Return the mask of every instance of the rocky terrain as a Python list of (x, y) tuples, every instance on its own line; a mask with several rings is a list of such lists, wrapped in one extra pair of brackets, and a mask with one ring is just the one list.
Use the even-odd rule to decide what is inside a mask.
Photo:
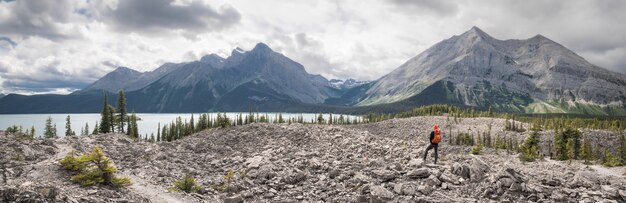
[[(232, 128), (207, 130), (170, 143), (153, 143), (132, 140), (126, 136), (117, 134), (33, 140), (23, 139), (18, 136), (0, 134), (0, 202), (389, 202), (623, 202), (626, 198), (626, 184), (623, 167), (607, 168), (597, 165), (585, 165), (575, 161), (570, 163), (546, 159), (529, 163), (521, 163), (515, 154), (485, 148), (482, 155), (469, 155), (470, 147), (448, 145), (448, 131), (474, 132), (487, 130), (490, 123), (493, 135), (510, 136), (522, 141), (527, 133), (502, 132), (504, 120), (487, 118), (463, 119), (457, 124), (443, 117), (417, 117), (404, 119), (395, 119), (377, 123), (345, 126), (288, 124), (254, 124)], [(70, 175), (61, 168), (57, 161), (70, 152), (87, 153), (97, 144), (116, 164), (119, 176), (130, 178), (134, 184), (126, 188), (82, 187), (70, 181)], [(421, 158), (432, 123), (439, 123), (445, 135), (439, 151), (440, 161), (433, 165), (431, 156), (424, 164)], [(170, 192), (166, 189), (186, 175), (192, 175), (203, 188), (197, 193)], [(616, 136), (609, 132), (583, 130), (583, 134), (610, 144)], [(542, 144), (552, 137), (549, 130), (542, 133)]]

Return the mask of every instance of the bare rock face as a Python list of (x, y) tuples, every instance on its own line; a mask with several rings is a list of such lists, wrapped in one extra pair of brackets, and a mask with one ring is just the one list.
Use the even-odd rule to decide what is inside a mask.
[[(442, 98), (453, 95), (452, 102), (460, 102), (469, 106), (480, 106), (484, 108), (500, 105), (515, 105), (519, 107), (532, 107), (528, 110), (539, 113), (566, 111), (569, 109), (550, 104), (550, 102), (563, 101), (573, 104), (590, 105), (610, 105), (622, 109), (626, 95), (626, 75), (601, 68), (590, 63), (572, 51), (541, 35), (521, 40), (501, 40), (493, 38), (477, 27), (473, 27), (464, 33), (439, 42), (373, 83), (367, 91), (358, 105), (369, 105), (396, 102), (422, 94), (432, 96), (433, 91), (429, 92), (430, 88), (437, 88), (437, 83), (442, 83), (444, 87), (433, 92), (444, 92)], [(506, 98), (500, 93), (504, 91), (525, 102), (518, 103), (512, 99), (500, 103), (489, 98)]]

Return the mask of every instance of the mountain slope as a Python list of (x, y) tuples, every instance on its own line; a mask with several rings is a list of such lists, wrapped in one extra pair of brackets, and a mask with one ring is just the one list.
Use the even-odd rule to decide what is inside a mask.
[[(553, 105), (557, 102), (566, 102), (573, 107), (577, 105), (615, 106), (622, 108), (626, 99), (626, 75), (611, 72), (591, 64), (563, 46), (540, 35), (526, 40), (497, 40), (476, 27), (473, 28), (459, 36), (455, 36), (436, 44), (378, 80), (373, 85), (364, 95), (362, 101), (357, 104), (361, 106), (401, 101), (420, 94), (426, 89), (438, 82), (451, 84), (450, 101), (458, 102), (468, 106), (487, 108), (490, 106), (503, 111), (539, 113), (542, 108), (529, 108), (541, 106), (545, 109), (552, 109), (556, 112), (567, 112), (567, 108)], [(436, 103), (448, 103), (449, 101), (439, 101)]]
[(147, 72), (140, 72), (124, 67), (120, 67), (109, 73), (85, 88), (72, 94), (86, 94), (93, 93), (100, 94), (104, 91), (113, 93), (117, 93), (118, 90), (123, 89), (126, 91), (132, 91), (140, 89), (152, 83), (160, 78), (185, 65), (187, 63), (165, 63), (155, 70)]
[[(306, 72), (303, 66), (279, 53), (275, 52), (263, 43), (259, 43), (250, 51), (244, 51), (238, 48), (233, 51), (230, 57), (222, 59), (215, 55), (205, 56), (199, 61), (189, 63), (175, 70), (149, 85), (134, 92), (128, 92), (129, 97), (142, 98), (142, 111), (170, 112), (179, 111), (185, 112), (189, 111), (230, 110), (246, 110), (251, 105), (258, 106), (277, 107), (285, 103), (299, 103), (310, 104), (321, 103), (327, 98), (341, 94), (330, 87), (328, 82), (325, 78), (311, 75)], [(272, 108), (277, 111), (281, 108)], [(237, 103), (246, 105), (233, 105)], [(248, 95), (243, 95), (244, 91)]]

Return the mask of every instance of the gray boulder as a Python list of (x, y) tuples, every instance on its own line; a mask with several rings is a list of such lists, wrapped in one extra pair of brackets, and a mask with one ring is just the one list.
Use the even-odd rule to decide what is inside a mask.
[(424, 195), (430, 195), (434, 190), (434, 188), (430, 186), (426, 185), (420, 185), (419, 187), (418, 185), (417, 191)]
[(483, 180), (486, 176), (489, 170), (489, 165), (479, 158), (475, 156), (473, 156), (472, 164), (469, 168), (470, 172), (470, 180), (474, 182), (479, 182)]
[(451, 173), (447, 171), (446, 171), (439, 176), (439, 180), (443, 182), (445, 182), (457, 185), (460, 184), (458, 176)]
[(434, 175), (430, 175), (424, 182), (424, 184), (429, 186), (432, 187), (438, 187), (443, 183)]
[(424, 164), (424, 163), (423, 159), (419, 158), (415, 158), (417, 159), (411, 159), (408, 164), (409, 167), (418, 168), (423, 166)]
[(378, 186), (371, 186), (369, 190), (370, 190), (371, 196), (372, 194), (375, 198), (376, 197), (380, 198), (384, 200), (391, 200), (393, 199), (395, 195), (393, 193), (382, 186)]
[(374, 170), (373, 172), (372, 170), (373, 177), (379, 179), (383, 182), (387, 182), (396, 178), (397, 176), (397, 175), (394, 171), (386, 170)]
[(592, 187), (597, 184), (598, 179), (595, 175), (590, 172), (581, 170), (575, 174), (570, 183), (570, 187), (584, 187), (588, 188)]
[(408, 172), (406, 175), (409, 178), (413, 179), (417, 179), (426, 178), (430, 176), (430, 173), (428, 169), (424, 168), (420, 168), (420, 169), (413, 170)]

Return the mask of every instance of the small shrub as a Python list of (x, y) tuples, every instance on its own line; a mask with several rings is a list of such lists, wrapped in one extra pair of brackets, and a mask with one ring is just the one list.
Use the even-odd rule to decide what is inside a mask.
[(541, 158), (541, 155), (538, 153), (537, 146), (532, 146), (530, 147), (522, 147), (523, 152), (519, 155), (520, 160), (526, 162), (530, 162), (534, 161), (539, 158)]
[(531, 132), (522, 145), (521, 149), (521, 153), (519, 157), (521, 161), (534, 161), (537, 159), (542, 158), (540, 153), (539, 152), (539, 147), (538, 145), (540, 141), (539, 134), (537, 131), (531, 131)]
[(235, 172), (233, 170), (229, 170), (225, 176), (224, 177), (224, 182), (228, 183), (232, 182), (230, 181), (233, 180), (235, 176)]
[(87, 168), (87, 164), (85, 162), (81, 161), (74, 157), (74, 152), (69, 153), (64, 159), (60, 160), (59, 162), (66, 170), (74, 172), (79, 172), (84, 170)]
[(80, 184), (83, 186), (90, 186), (102, 184), (103, 185), (110, 185), (116, 187), (124, 187), (132, 184), (129, 178), (117, 178), (115, 174), (117, 170), (110, 159), (106, 157), (100, 148), (97, 145), (90, 154), (87, 154), (76, 157), (72, 153), (58, 162), (67, 170), (76, 174), (71, 177), (71, 180)]
[(176, 181), (174, 183), (174, 187), (169, 188), (169, 190), (176, 191), (182, 191), (188, 193), (196, 193), (202, 189), (202, 187), (198, 186), (196, 182), (195, 178), (192, 177), (188, 175), (186, 175), (182, 180)]
[[(231, 169), (230, 169), (223, 178), (223, 182), (221, 183), (212, 185), (212, 188), (218, 191), (222, 192), (226, 190), (230, 185), (231, 181), (233, 181), (234, 180), (236, 176), (236, 172)], [(245, 171), (241, 172), (239, 172), (239, 177), (240, 179), (244, 179), (247, 175)]]
[(5, 131), (8, 134), (14, 134), (21, 131), (21, 127), (15, 126), (17, 125), (13, 125), (8, 127), (7, 127)]
[(472, 148), (471, 154), (478, 155), (480, 155), (482, 152), (483, 147), (482, 144), (479, 144), (477, 145)]
[(607, 150), (605, 152), (605, 156), (603, 162), (603, 166), (609, 167), (620, 166), (621, 164), (618, 157), (614, 156), (612, 153)]

